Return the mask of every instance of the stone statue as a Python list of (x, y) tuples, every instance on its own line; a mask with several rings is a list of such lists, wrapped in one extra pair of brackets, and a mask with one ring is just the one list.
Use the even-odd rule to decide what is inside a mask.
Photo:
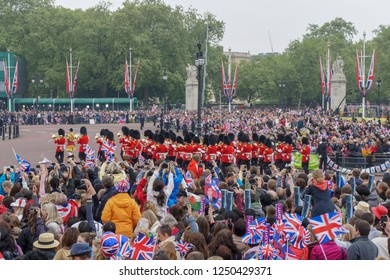
[(344, 63), (341, 57), (342, 56), (337, 56), (337, 57), (333, 64), (333, 73), (336, 74), (343, 74), (343, 71)]
[(188, 64), (187, 65), (186, 69), (187, 75), (187, 79), (196, 79), (197, 74), (197, 70), (196, 66)]

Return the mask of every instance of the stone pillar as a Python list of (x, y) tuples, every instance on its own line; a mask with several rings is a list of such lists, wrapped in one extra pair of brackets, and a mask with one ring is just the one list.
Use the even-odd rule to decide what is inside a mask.
[(198, 102), (198, 81), (196, 78), (196, 73), (197, 69), (194, 65), (190, 65), (188, 64), (186, 69), (188, 78), (186, 81), (186, 87), (185, 91), (186, 96), (185, 101), (185, 105), (186, 110), (197, 110)]
[(334, 62), (332, 67), (333, 71), (333, 75), (331, 81), (331, 102), (330, 107), (333, 111), (337, 109), (339, 106), (340, 115), (342, 116), (344, 112), (344, 110), (346, 103), (346, 78), (344, 73), (343, 72), (343, 65), (344, 65), (343, 61), (339, 55)]

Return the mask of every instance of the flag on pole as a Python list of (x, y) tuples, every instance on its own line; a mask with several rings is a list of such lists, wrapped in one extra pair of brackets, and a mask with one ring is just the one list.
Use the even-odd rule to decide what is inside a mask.
[(238, 77), (238, 65), (236, 65), (235, 73), (233, 81), (233, 85), (231, 89), (230, 96), (231, 100), (234, 96), (236, 96), (237, 81)]
[(75, 74), (73, 81), (73, 82), (72, 94), (73, 96), (76, 91), (76, 87), (78, 75), (79, 68), (80, 64), (80, 60), (79, 59), (78, 64)]
[(376, 57), (376, 52), (374, 48), (373, 52), (370, 67), (367, 79), (366, 87), (366, 91), (370, 90), (374, 82), (374, 72)]
[(19, 167), (22, 172), (29, 172), (30, 168), (30, 163), (19, 155), (17, 154), (15, 154), (16, 159), (18, 163)]
[(330, 58), (330, 51), (328, 47), (327, 58), (326, 64), (327, 62), (326, 68), (327, 66), (326, 73), (326, 92), (327, 96), (331, 96), (331, 84), (332, 74)]
[(9, 99), (11, 96), (10, 97), (9, 87), (9, 83), (8, 70), (7, 65), (5, 61), (3, 61), (4, 80), (5, 91)]
[(321, 85), (321, 89), (323, 96), (325, 93), (325, 82), (323, 68), (322, 59), (320, 55), (320, 77)]
[(14, 95), (17, 91), (18, 87), (18, 60), (15, 67), (13, 82), (12, 87), (11, 93), (12, 92)]
[(359, 57), (358, 50), (356, 50), (356, 76), (357, 80), (358, 88), (360, 91), (362, 90), (364, 85), (363, 86), (363, 81), (361, 65), (359, 61)]
[(70, 95), (72, 91), (71, 90), (71, 85), (69, 73), (69, 67), (67, 59), (66, 62), (66, 91), (68, 94), (69, 95)]
[(222, 89), (224, 94), (228, 99), (230, 95), (230, 87), (227, 82), (226, 79), (224, 67), (223, 62), (222, 60), (221, 70), (222, 76)]
[(130, 86), (129, 75), (129, 67), (127, 59), (125, 61), (125, 70), (124, 77), (125, 91), (129, 96), (131, 92)]
[(137, 62), (136, 67), (134, 74), (133, 83), (132, 82), (131, 96), (133, 97), (135, 90), (137, 76), (138, 68), (138, 64)]
[(102, 142), (101, 149), (104, 153), (106, 160), (109, 162), (114, 160), (114, 156), (116, 147), (115, 143), (110, 143), (104, 140)]

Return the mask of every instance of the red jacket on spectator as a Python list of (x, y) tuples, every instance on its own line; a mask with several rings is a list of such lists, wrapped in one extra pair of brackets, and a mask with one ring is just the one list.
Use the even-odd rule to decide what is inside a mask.
[(196, 179), (198, 179), (201, 175), (203, 173), (203, 169), (199, 164), (198, 162), (193, 159), (192, 159), (189, 164), (187, 169), (188, 171), (192, 171), (194, 174)]
[(147, 195), (145, 191), (144, 193), (144, 189), (146, 185), (147, 181), (145, 178), (142, 178), (139, 182), (136, 188), (135, 197), (138, 200), (140, 204), (140, 211), (143, 212), (144, 203), (147, 201)]

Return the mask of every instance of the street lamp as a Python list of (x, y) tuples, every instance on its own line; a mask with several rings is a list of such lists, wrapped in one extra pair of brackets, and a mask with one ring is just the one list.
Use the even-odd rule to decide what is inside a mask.
[(280, 81), (279, 84), (280, 91), (279, 92), (279, 101), (281, 106), (282, 102), (282, 94), (284, 90), (283, 90), (285, 87), (286, 86), (284, 82), (282, 81)]
[(195, 66), (197, 67), (198, 71), (198, 95), (197, 114), (197, 128), (198, 136), (200, 136), (202, 131), (201, 110), (202, 97), (201, 80), (201, 69), (205, 62), (205, 60), (203, 56), (203, 52), (201, 50), (201, 44), (199, 41), (197, 45), (198, 49), (198, 52), (196, 53)]
[(39, 84), (42, 84), (44, 82), (40, 75), (36, 74), (32, 77), (31, 83), (35, 84), (36, 94), (37, 102), (37, 106), (38, 104), (39, 99), (38, 90)]
[(167, 89), (167, 77), (168, 79), (166, 69), (164, 66), (163, 75), (163, 79), (165, 82), (165, 88), (164, 103), (164, 114), (167, 114), (167, 100), (168, 96)]

